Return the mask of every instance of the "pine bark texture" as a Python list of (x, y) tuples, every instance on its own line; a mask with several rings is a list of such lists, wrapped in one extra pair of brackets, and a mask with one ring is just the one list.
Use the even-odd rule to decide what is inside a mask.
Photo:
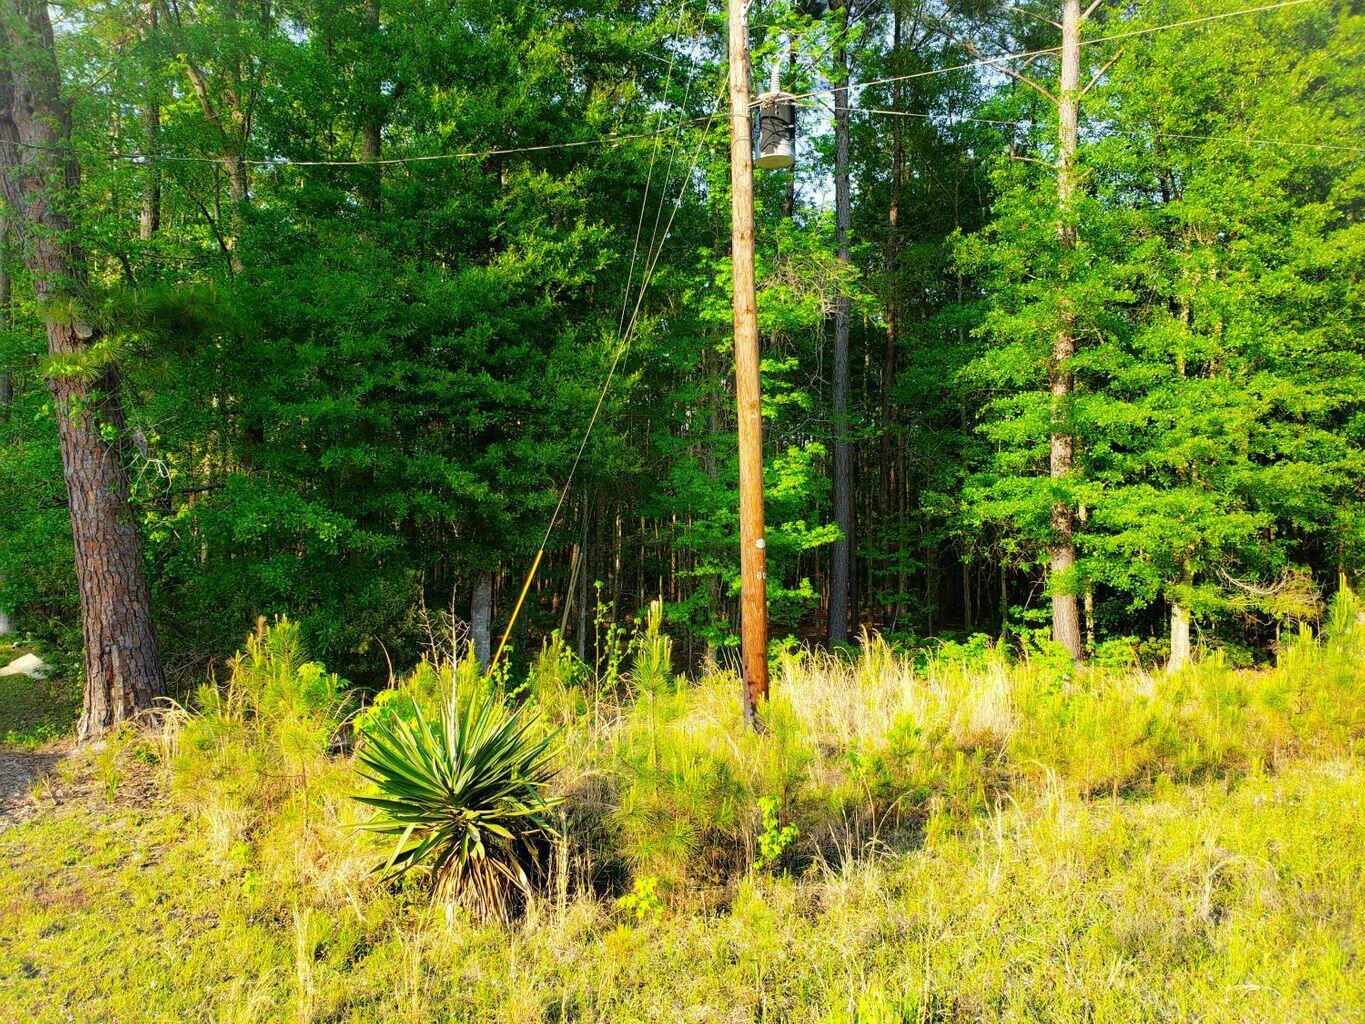
[[(834, 518), (841, 532), (831, 551), (827, 635), (830, 644), (847, 641), (850, 604), (850, 572), (853, 544), (852, 471), (848, 424), (850, 300), (841, 281), (835, 299), (832, 371), (833, 461), (833, 488)], [(847, 43), (841, 43), (837, 50), (834, 93), (835, 113), (835, 210), (837, 257), (844, 270), (850, 266), (849, 228), (851, 223), (849, 158), (848, 63)], [(843, 7), (842, 32), (846, 39), (850, 15), (846, 0)]]
[[(1073, 217), (1077, 182), (1076, 168), (1080, 90), (1080, 0), (1065, 0), (1063, 12), (1060, 84), (1058, 99), (1059, 121), (1058, 192), (1059, 217), (1058, 238), (1064, 256), (1078, 245)], [(1069, 502), (1057, 501), (1051, 507), (1051, 523), (1054, 535), (1051, 553), (1052, 606), (1052, 637), (1076, 659), (1083, 657), (1083, 643), (1078, 603), (1074, 591), (1062, 591), (1057, 581), (1071, 572), (1076, 562), (1074, 510)], [(1050, 370), (1050, 384), (1053, 426), (1050, 455), (1050, 476), (1055, 482), (1070, 476), (1074, 468), (1074, 439), (1066, 423), (1074, 382), (1071, 363), (1076, 347), (1073, 313), (1064, 306), (1061, 325), (1055, 334)]]
[[(151, 705), (166, 689), (150, 611), (150, 592), (142, 567), (141, 544), (128, 507), (129, 488), (118, 441), (126, 433), (116, 370), (106, 367), (52, 376), (48, 381), (57, 415), (64, 476), (68, 494), (83, 620), (85, 699), (78, 735), (90, 739)], [(67, 210), (78, 194), (78, 166), (70, 151), (70, 112), (60, 96), (60, 77), (46, 4), (32, 0), (4, 0), (4, 50), (0, 70), (0, 174), (6, 201), (22, 231), (24, 256), (40, 303), (79, 292), (85, 281), (84, 255), (74, 241)], [(50, 355), (79, 362), (100, 336), (98, 331), (49, 316), (46, 327)]]

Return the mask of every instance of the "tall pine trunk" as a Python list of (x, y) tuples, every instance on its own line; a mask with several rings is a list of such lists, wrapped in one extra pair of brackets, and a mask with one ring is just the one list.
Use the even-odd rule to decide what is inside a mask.
[[(83, 620), (85, 697), (79, 732), (82, 739), (94, 737), (149, 706), (166, 690), (151, 616), (149, 588), (143, 570), (140, 542), (128, 506), (129, 488), (118, 441), (126, 431), (116, 371), (107, 365), (92, 374), (77, 373), (54, 376), (49, 380), (58, 422), (64, 476), (68, 494)], [(0, 175), (6, 200), (23, 232), (24, 254), (40, 304), (80, 291), (86, 280), (85, 256), (76, 243), (67, 212), (77, 201), (79, 173), (71, 148), (69, 111), (60, 94), (60, 77), (46, 4), (35, 0), (4, 0), (4, 54), (0, 64), (0, 156)], [(78, 361), (101, 336), (96, 329), (52, 317), (45, 324), (50, 355)]]
[[(852, 472), (848, 425), (850, 301), (841, 281), (835, 300), (832, 403), (834, 430), (833, 459), (833, 488), (834, 518), (841, 532), (831, 551), (827, 635), (830, 644), (846, 642), (848, 634), (850, 603), (850, 568), (853, 544)], [(850, 14), (847, 0), (842, 1), (841, 41), (836, 53), (835, 84), (835, 212), (838, 259), (845, 268), (851, 261), (849, 243), (850, 214), (848, 72), (847, 32)]]
[[(881, 371), (880, 407), (880, 454), (878, 470), (883, 530), (888, 529), (893, 522), (899, 526), (897, 484), (893, 471), (896, 432), (892, 422), (894, 413), (891, 396), (896, 370), (896, 350), (899, 336), (900, 198), (904, 174), (903, 119), (894, 115), (891, 119), (892, 158), (887, 221), (887, 237), (885, 261), (886, 287), (886, 332)], [(901, 75), (902, 26), (900, 8), (893, 8), (891, 66), (893, 75)], [(899, 111), (902, 104), (903, 82), (897, 80), (892, 87), (892, 110)], [(896, 619), (896, 600), (890, 600), (883, 611), (883, 625), (888, 628)]]
[[(1074, 219), (1074, 203), (1077, 187), (1078, 124), (1080, 95), (1080, 0), (1065, 0), (1063, 11), (1059, 111), (1058, 201), (1059, 211), (1058, 236), (1064, 262), (1078, 244)], [(1051, 552), (1052, 626), (1053, 638), (1078, 660), (1084, 652), (1077, 598), (1070, 582), (1058, 584), (1058, 579), (1069, 574), (1076, 562), (1074, 509), (1068, 501), (1058, 501), (1051, 506), (1051, 523), (1054, 533)], [(1050, 455), (1050, 475), (1054, 481), (1069, 477), (1074, 467), (1074, 439), (1067, 423), (1074, 382), (1070, 363), (1076, 348), (1073, 312), (1065, 305), (1071, 300), (1063, 298), (1062, 322), (1054, 338), (1052, 357), (1049, 368), (1053, 426)]]

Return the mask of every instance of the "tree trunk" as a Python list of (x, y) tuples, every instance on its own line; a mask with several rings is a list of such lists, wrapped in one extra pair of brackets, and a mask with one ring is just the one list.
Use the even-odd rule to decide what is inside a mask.
[[(789, 219), (794, 216), (796, 205), (796, 173), (794, 167), (785, 176), (785, 193), (783, 207), (783, 216)], [(798, 67), (796, 51), (796, 45), (792, 37), (787, 36), (787, 62), (790, 73), (789, 83), (794, 80)], [(799, 118), (799, 106), (793, 105), (791, 109), (793, 118)]]
[[(1078, 144), (1080, 29), (1080, 0), (1065, 0), (1063, 13), (1059, 113), (1058, 199), (1059, 203), (1058, 239), (1064, 255), (1076, 247), (1077, 239), (1073, 218), (1076, 187), (1076, 160)], [(1051, 520), (1054, 534), (1051, 553), (1052, 637), (1078, 661), (1084, 652), (1077, 598), (1069, 581), (1058, 582), (1075, 566), (1074, 512), (1069, 502), (1059, 501), (1052, 505)], [(1054, 341), (1050, 371), (1053, 431), (1051, 439), (1050, 474), (1055, 481), (1069, 477), (1074, 467), (1074, 439), (1066, 422), (1074, 383), (1070, 363), (1075, 350), (1073, 313), (1065, 307)]]
[[(585, 573), (584, 561), (587, 533), (587, 505), (586, 497), (582, 503), (579, 540), (572, 547), (570, 562), (570, 573), (565, 592), (565, 597), (558, 631), (561, 642), (567, 643), (567, 632), (569, 620), (578, 600), (578, 578)], [(580, 606), (578, 609), (580, 620), (583, 616), (583, 610)]]
[[(883, 529), (897, 521), (898, 499), (893, 469), (895, 431), (892, 420), (894, 415), (891, 394), (895, 379), (896, 350), (899, 334), (900, 198), (904, 172), (903, 126), (901, 117), (891, 117), (892, 158), (887, 230), (886, 267), (886, 332), (881, 371), (879, 488), (884, 518)], [(893, 9), (893, 22), (891, 60), (893, 74), (900, 75), (901, 15), (898, 7)], [(899, 111), (902, 103), (903, 82), (897, 80), (892, 87), (892, 110)], [(887, 623), (895, 621), (895, 601), (886, 603), (882, 620)]]
[[(252, 117), (245, 104), (241, 63), (223, 65), (216, 72), (235, 85), (221, 90), (217, 102), (210, 87), (209, 73), (192, 56), (181, 31), (180, 10), (163, 0), (150, 0), (157, 6), (168, 30), (173, 33), (194, 93), (206, 121), (217, 128), (219, 143), (216, 159), (227, 178), (229, 205), (226, 230), (216, 223), (214, 227), (233, 273), (241, 272), (242, 265), (238, 249), (249, 198), (249, 174), (246, 156), (252, 129)], [(229, 21), (236, 21), (239, 13), (236, 4), (228, 4), (226, 12)]]
[(585, 662), (587, 651), (586, 644), (587, 630), (590, 614), (588, 605), (589, 593), (589, 585), (588, 581), (591, 565), (589, 557), (587, 521), (590, 505), (585, 497), (584, 506), (585, 521), (581, 535), (582, 550), (581, 554), (582, 566), (578, 579), (578, 614), (575, 633), (575, 651), (580, 662)]
[[(365, 98), (369, 104), (362, 114), (361, 133), (361, 162), (377, 165), (364, 170), (362, 179), (363, 197), (366, 204), (372, 210), (379, 210), (381, 196), (382, 172), (378, 162), (382, 157), (382, 108), (384, 101), (377, 78), (372, 84), (375, 93)], [(380, 0), (365, 0), (365, 24), (371, 36), (369, 43), (375, 43), (380, 30)]]
[(961, 564), (961, 581), (963, 608), (963, 617), (964, 633), (971, 634), (973, 626), (971, 586), (971, 573), (970, 564), (964, 553)]
[[(849, 299), (841, 283), (835, 298), (832, 404), (834, 431), (833, 458), (833, 486), (834, 518), (841, 532), (831, 551), (827, 637), (830, 644), (846, 642), (848, 636), (850, 601), (850, 568), (854, 529), (852, 502), (852, 472), (848, 431), (849, 362)], [(836, 239), (839, 261), (846, 268), (851, 262), (848, 234), (851, 220), (849, 168), (848, 55), (847, 42), (841, 42), (836, 52), (835, 85), (835, 205)], [(843, 0), (841, 33), (846, 40), (850, 17), (848, 2)]]
[[(1167, 666), (1167, 672), (1175, 672), (1188, 664), (1191, 658), (1191, 621), (1188, 609), (1180, 603), (1183, 598), (1178, 597), (1171, 599), (1170, 654)], [(1182, 569), (1181, 580), (1182, 587), (1187, 588), (1192, 585), (1193, 579), (1192, 567), (1187, 559)]]
[(471, 640), (474, 656), (481, 670), (488, 670), (491, 654), (491, 642), (493, 581), (491, 572), (483, 571), (476, 576), (471, 603)]
[[(161, 212), (161, 169), (156, 154), (159, 148), (160, 110), (155, 84), (147, 84), (148, 95), (144, 107), (144, 137), (143, 150), (145, 165), (139, 232), (140, 240), (149, 241), (159, 228)], [(148, 0), (143, 4), (148, 37), (155, 35), (158, 25), (158, 13), (155, 0)]]
[[(10, 228), (8, 214), (0, 209), (0, 330), (9, 330), (11, 325)], [(13, 401), (13, 381), (8, 371), (0, 370), (0, 418), (4, 415), (5, 408)], [(13, 633), (13, 625), (6, 610), (0, 606), (0, 637)]]
[[(143, 572), (140, 542), (128, 506), (128, 480), (121, 461), (118, 440), (126, 429), (115, 370), (108, 366), (91, 381), (81, 374), (54, 376), (49, 382), (58, 422), (64, 476), (68, 492), (83, 620), (85, 697), (78, 735), (91, 738), (148, 707), (166, 691), (150, 610), (150, 591)], [(0, 67), (0, 141), (0, 174), (6, 201), (23, 230), (25, 256), (40, 304), (80, 290), (85, 278), (84, 255), (75, 240), (67, 214), (78, 193), (78, 169), (74, 155), (60, 161), (59, 154), (70, 153), (70, 112), (60, 96), (60, 77), (46, 4), (29, 0), (4, 0), (4, 52)], [(80, 353), (100, 337), (90, 326), (49, 320), (46, 325), (50, 354), (57, 358)]]
[(1191, 625), (1188, 610), (1174, 600), (1171, 604), (1170, 646), (1170, 655), (1167, 667), (1167, 672), (1174, 672), (1188, 664), (1191, 656)]
[[(1094, 653), (1096, 645), (1094, 585), (1092, 581), (1086, 580), (1083, 591), (1082, 602), (1085, 644), (1088, 651)], [(1089, 519), (1087, 505), (1081, 504), (1078, 510), (1078, 518), (1083, 530)]]

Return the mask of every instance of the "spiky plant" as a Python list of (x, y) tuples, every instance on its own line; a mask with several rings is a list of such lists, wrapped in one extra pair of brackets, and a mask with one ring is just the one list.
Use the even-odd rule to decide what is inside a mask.
[(558, 835), (544, 814), (559, 801), (546, 793), (555, 773), (552, 763), (554, 734), (542, 735), (535, 715), (508, 708), (499, 696), (480, 685), (463, 701), (451, 698), (443, 708), (439, 724), (430, 722), (419, 706), (411, 718), (399, 717), (380, 722), (365, 736), (357, 754), (362, 776), (375, 785), (378, 794), (355, 797), (378, 812), (363, 828), (398, 838), (391, 856), (377, 869), (395, 877), (414, 870), (429, 874), (434, 900), (466, 907), (478, 917), (506, 921), (529, 893), (546, 847)]

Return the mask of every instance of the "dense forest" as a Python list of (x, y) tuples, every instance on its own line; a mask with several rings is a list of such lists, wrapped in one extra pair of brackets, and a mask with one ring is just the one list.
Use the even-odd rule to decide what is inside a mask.
[[(58, 7), (49, 36), (45, 4), (8, 0), (4, 13), (6, 203), (0, 281), (0, 602), (7, 624), (72, 653), (83, 645), (75, 542), (92, 587), (115, 587), (115, 624), (174, 682), (229, 656), (258, 617), (295, 616), (313, 653), (356, 683), (376, 683), (415, 658), (446, 616), (466, 625), (482, 657), (497, 640), (539, 548), (546, 549), (510, 645), (519, 665), (556, 629), (584, 661), (606, 656), (611, 631), (659, 597), (680, 658), (727, 660), (737, 644), (738, 528), (730, 291), (725, 12), (706, 0), (566, 5), (490, 0), (83, 0)], [(756, 97), (773, 72), (797, 102), (796, 168), (756, 172), (758, 321), (761, 340), (769, 579), (774, 645), (856, 642), (864, 629), (909, 643), (983, 633), (1091, 658), (1125, 650), (1154, 665), (1216, 647), (1244, 664), (1269, 658), (1285, 625), (1312, 621), (1364, 556), (1361, 79), (1365, 18), (1346, 0), (1262, 4), (1151, 0), (1125, 4), (761, 0), (749, 7)], [(80, 518), (103, 515), (119, 536), (95, 563)], [(86, 621), (86, 670), (109, 651)], [(149, 601), (150, 624), (123, 607)]]
[(0, 0), (0, 1021), (552, 1024), (1358, 1024), (1365, 892), (1365, 259), (1365, 6), (1352, 0), (666, 0)]

